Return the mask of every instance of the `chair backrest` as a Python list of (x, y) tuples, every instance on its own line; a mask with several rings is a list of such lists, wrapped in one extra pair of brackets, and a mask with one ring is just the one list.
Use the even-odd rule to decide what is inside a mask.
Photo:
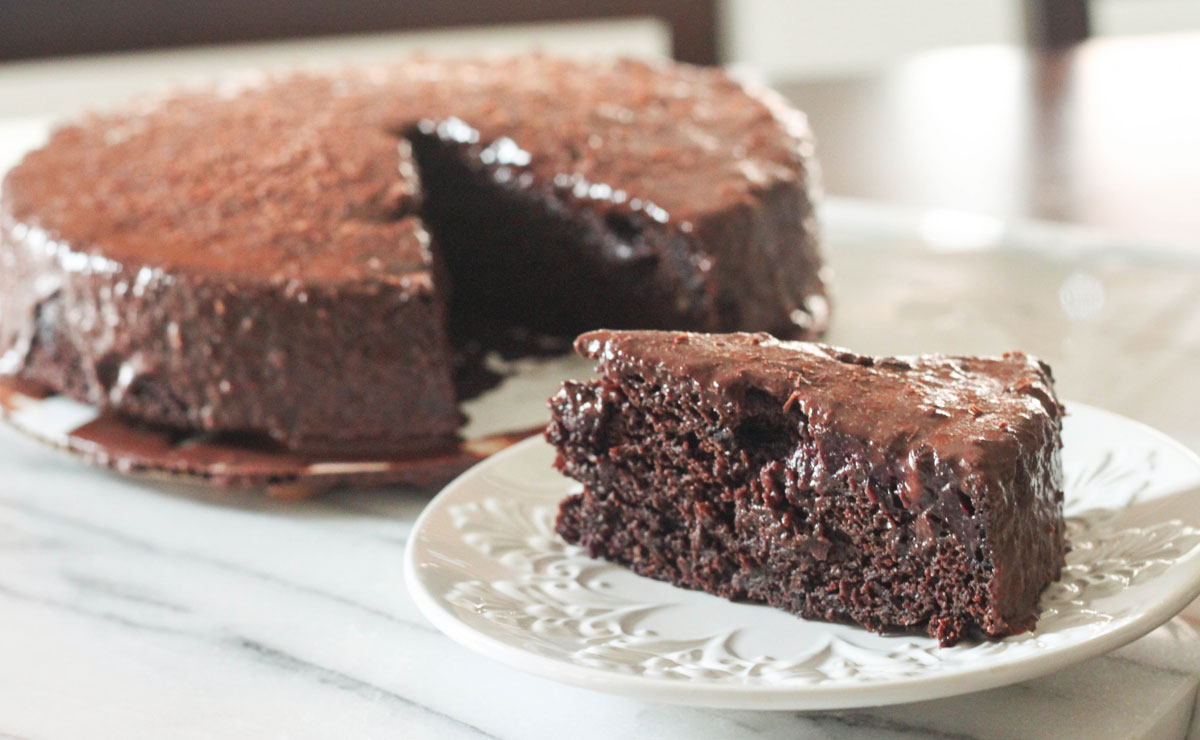
[(1039, 48), (1062, 48), (1086, 39), (1090, 34), (1089, 0), (1023, 0), (1027, 42), (1032, 46)]
[(65, 0), (37, 0), (33, 2), (0, 2), (0, 60), (120, 51), (240, 41), (253, 41), (341, 34), (625, 18), (656, 18), (670, 28), (674, 58), (704, 65), (718, 62), (717, 0), (541, 0), (525, 2), (481, 2), (477, 0), (405, 0), (401, 2), (378, 2), (374, 0), (257, 0), (249, 3), (244, 0), (127, 0), (118, 3)]

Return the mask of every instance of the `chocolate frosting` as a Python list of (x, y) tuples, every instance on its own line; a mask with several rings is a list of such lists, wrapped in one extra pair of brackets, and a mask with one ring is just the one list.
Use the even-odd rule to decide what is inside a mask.
[(961, 460), (976, 467), (993, 447), (1018, 450), (1022, 436), (1048, 419), (1058, 419), (1064, 411), (1055, 398), (1048, 366), (1018, 351), (998, 357), (965, 357), (934, 355), (903, 357), (869, 357), (825, 344), (779, 340), (767, 334), (713, 334), (603, 330), (585, 333), (575, 341), (578, 353), (597, 360), (602, 373), (640, 372), (658, 376), (691, 378), (713, 401), (716, 408), (734, 411), (751, 391), (766, 393), (787, 408), (797, 408), (814, 429), (862, 439), (880, 456), (907, 456), (911, 450), (925, 450), (944, 460)]
[[(527, 56), (492, 60), (412, 59), (390, 66), (259, 76), (84, 119), (61, 129), (6, 176), (0, 206), (0, 373), (23, 375), (86, 401), (156, 424), (214, 431), (260, 432), (296, 450), (394, 451), (449, 444), (460, 417), (454, 406), (446, 322), (449, 275), (423, 218), (425, 196), (411, 142), (422, 136), (453, 148), (495, 188), (539, 193), (538, 207), (557, 220), (583, 213), (614, 237), (600, 240), (612, 261), (641, 264), (645, 244), (657, 244), (650, 263), (677, 265), (652, 322), (688, 328), (755, 328), (809, 336), (825, 328), (826, 308), (811, 203), (815, 195), (810, 139), (803, 117), (766, 91), (748, 91), (718, 70), (625, 61), (589, 63)], [(478, 249), (511, 250), (481, 227)], [(656, 239), (626, 239), (629, 223)]]
[[(813, 190), (812, 145), (803, 116), (766, 91), (747, 92), (720, 70), (634, 62), (582, 63), (528, 55), (502, 60), (411, 60), (399, 65), (272, 78), (254, 77), (210, 91), (168, 99), (112, 114), (96, 115), (57, 130), (46, 147), (30, 154), (6, 179), (3, 210), (18, 226), (17, 241), (38, 229), (59, 248), (98, 258), (69, 260), (81, 270), (100, 268), (103, 260), (261, 281), (378, 281), (394, 284), (429, 267), (428, 244), (407, 217), (419, 211), (419, 185), (405, 134), (416, 127), (449, 140), (478, 145), (481, 160), (506, 169), (505, 177), (553, 184), (565, 196), (626, 214), (639, 213), (687, 234), (737, 204), (755, 208), (763, 192), (785, 183)], [(823, 291), (815, 263), (804, 283), (800, 298)]]

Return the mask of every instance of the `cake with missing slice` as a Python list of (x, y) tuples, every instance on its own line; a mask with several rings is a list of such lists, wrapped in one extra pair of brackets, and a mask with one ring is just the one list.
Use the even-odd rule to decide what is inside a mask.
[(762, 602), (814, 619), (856, 623), (875, 631), (924, 631), (947, 647), (972, 634), (998, 638), (1033, 629), (1041, 591), (1058, 577), (1064, 562), (1060, 406), (1047, 365), (1017, 352), (998, 357), (867, 357), (820, 344), (781, 341), (764, 334), (704, 334), (644, 331), (594, 331), (578, 337), (576, 351), (598, 361), (598, 380), (566, 383), (552, 399), (547, 439), (558, 448), (556, 467), (585, 486), (562, 503), (556, 529), (565, 540), (650, 577), (734, 599)]
[(813, 207), (817, 186), (807, 123), (775, 93), (745, 87), (721, 71), (665, 62), (580, 60), (526, 55), (483, 59), (412, 58), (384, 66), (262, 75), (82, 119), (59, 128), (6, 176), (0, 196), (0, 377), (15, 377), (180, 436), (206, 434), (310, 456), (420, 456), (454, 449), (461, 420), (453, 378), (454, 346), (505, 328), (568, 337), (598, 326), (716, 331), (762, 330), (798, 338), (819, 336), (829, 317)]

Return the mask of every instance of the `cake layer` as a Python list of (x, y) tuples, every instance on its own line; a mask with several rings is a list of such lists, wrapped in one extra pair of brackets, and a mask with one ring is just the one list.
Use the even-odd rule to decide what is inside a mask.
[(811, 143), (802, 117), (765, 92), (749, 92), (719, 71), (674, 64), (588, 63), (530, 56), (496, 60), (413, 59), (391, 66), (253, 78), (65, 125), (7, 175), (0, 204), (0, 373), (15, 374), (146, 422), (206, 431), (263, 434), (298, 451), (353, 449), (367, 454), (445, 445), (459, 422), (450, 379), (448, 311), (462, 330), (485, 321), (565, 334), (604, 324), (709, 330), (753, 328), (806, 337), (823, 331), (827, 313), (812, 211)]
[(584, 492), (563, 502), (557, 529), (566, 540), (651, 577), (733, 598), (765, 602), (808, 618), (853, 622), (878, 631), (924, 631), (948, 646), (975, 630), (994, 638), (1033, 628), (1041, 589), (1058, 577), (1064, 557), (1060, 448), (1061, 408), (1055, 399), (1048, 367), (1016, 352), (999, 358), (946, 357), (872, 358), (817, 344), (779, 341), (764, 335), (604, 331), (581, 335), (576, 349), (599, 361), (599, 380), (568, 384), (551, 400), (552, 418), (546, 436), (559, 449), (558, 468), (584, 484)]

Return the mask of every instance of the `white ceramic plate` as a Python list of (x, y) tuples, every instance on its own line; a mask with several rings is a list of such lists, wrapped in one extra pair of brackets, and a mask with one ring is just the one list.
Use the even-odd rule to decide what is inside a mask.
[(541, 439), (530, 439), (475, 466), (444, 489), (419, 517), (405, 557), (408, 589), (423, 613), (446, 634), (474, 650), (519, 669), (580, 686), (659, 701), (715, 707), (774, 709), (824, 709), (906, 702), (960, 694), (1024, 680), (1112, 650), (1164, 623), (1200, 593), (1200, 459), (1171, 439), (1137, 422), (1081, 404), (1070, 404), (1064, 431), (1066, 506), (1072, 547), (1062, 579), (1046, 591), (1037, 631), (997, 642), (965, 643), (944, 649), (925, 637), (877, 635), (856, 627), (801, 620), (781, 611), (673, 587), (587, 557), (582, 549), (564, 544), (552, 530), (559, 501), (579, 486), (552, 470), (553, 449)]

